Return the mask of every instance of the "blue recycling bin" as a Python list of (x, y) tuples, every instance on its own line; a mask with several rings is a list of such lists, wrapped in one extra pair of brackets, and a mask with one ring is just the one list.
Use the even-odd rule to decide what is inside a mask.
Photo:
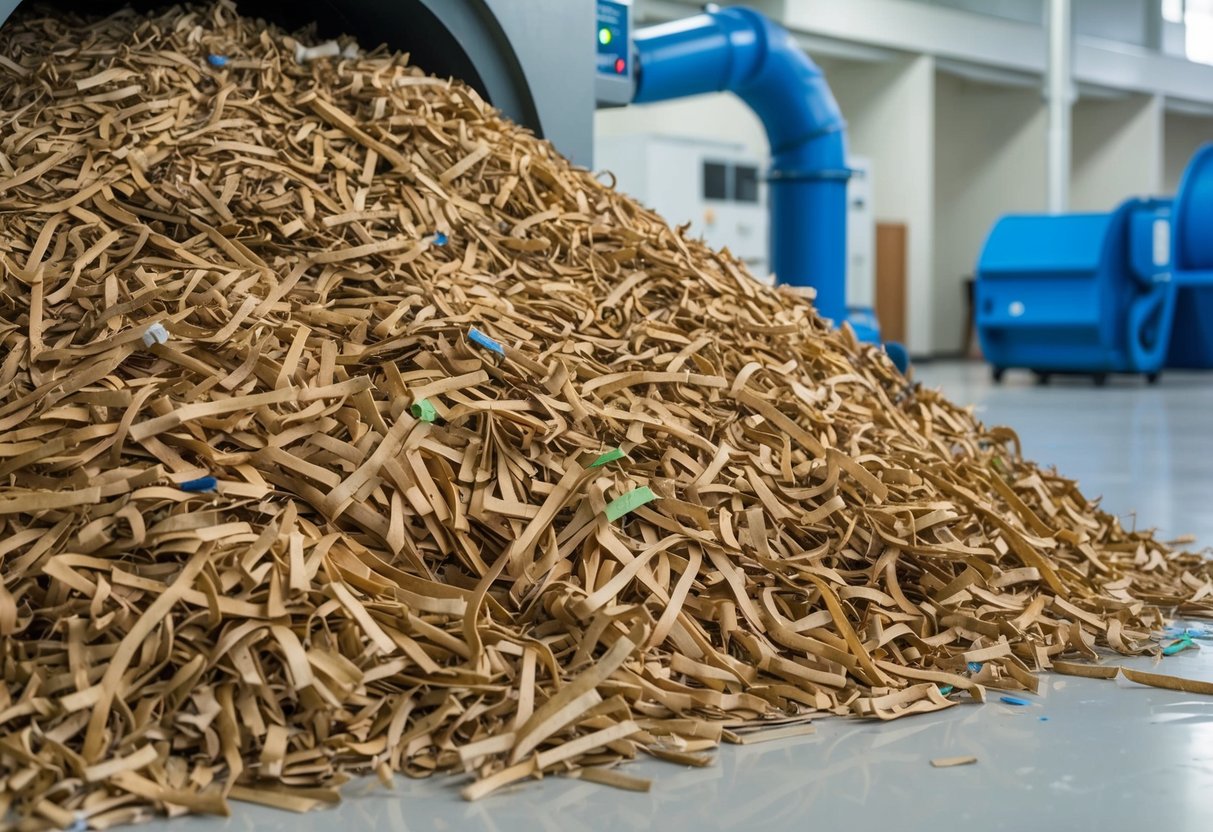
[(998, 379), (1007, 368), (1028, 368), (1043, 376), (1056, 372), (1091, 373), (1101, 382), (1108, 373), (1143, 373), (1153, 378), (1162, 368), (1167, 355), (1176, 295), (1171, 273), (1171, 199), (1129, 199), (1110, 214), (1012, 215), (1001, 218), (990, 232), (978, 262), (975, 295), (976, 326), (983, 352)]

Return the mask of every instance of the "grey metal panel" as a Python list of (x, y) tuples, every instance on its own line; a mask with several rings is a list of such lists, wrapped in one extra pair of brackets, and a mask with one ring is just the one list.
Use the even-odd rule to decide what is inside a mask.
[[(592, 163), (594, 93), (595, 21), (593, 0), (484, 0), (493, 11), (512, 45), (536, 108), (543, 135), (575, 163), (589, 167)], [(429, 0), (432, 4), (445, 6), (448, 0)]]
[[(473, 68), (476, 77), (463, 79), (480, 89), (494, 106), (519, 123), (529, 126), (541, 135), (545, 132), (518, 53), (526, 54), (526, 45), (513, 42), (487, 0), (420, 0), (458, 45)], [(433, 55), (415, 57), (420, 65), (438, 74), (461, 74), (458, 67), (437, 65), (441, 60)], [(509, 22), (509, 10), (505, 9), (504, 20)]]
[(18, 5), (21, 0), (0, 0), (0, 25), (8, 18)]

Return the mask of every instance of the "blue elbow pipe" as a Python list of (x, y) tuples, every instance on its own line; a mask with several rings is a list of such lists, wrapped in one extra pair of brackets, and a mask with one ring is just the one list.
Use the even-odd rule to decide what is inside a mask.
[(654, 102), (719, 91), (730, 91), (739, 96), (760, 118), (769, 140), (772, 162), (769, 174), (771, 225), (771, 268), (780, 283), (814, 288), (819, 314), (839, 324), (846, 319), (846, 184), (850, 174), (846, 163), (845, 122), (821, 71), (801, 49), (788, 31), (753, 10), (734, 7), (643, 29), (635, 37), (638, 73), (634, 102)]

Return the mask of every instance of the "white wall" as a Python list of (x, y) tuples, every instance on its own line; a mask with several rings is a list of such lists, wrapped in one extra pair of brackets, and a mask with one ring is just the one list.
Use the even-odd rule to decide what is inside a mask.
[(1005, 213), (1038, 212), (1046, 209), (1046, 107), (1037, 89), (1004, 87), (977, 83), (941, 73), (936, 77), (934, 170), (935, 182), (933, 304), (932, 352), (955, 354), (965, 349), (964, 341), (967, 312), (964, 278), (972, 275), (983, 243), (994, 222)]
[[(1161, 9), (1159, 0), (1073, 0), (1074, 27), (1075, 34), (1143, 46), (1150, 46), (1161, 26)], [(1032, 24), (1042, 24), (1047, 0), (917, 0), (921, 3)]]
[(1199, 147), (1208, 142), (1213, 142), (1213, 117), (1181, 114), (1177, 113), (1166, 113), (1164, 119), (1164, 154), (1163, 194), (1174, 195), (1177, 190), (1182, 173), (1190, 158)]
[(1108, 211), (1131, 195), (1156, 195), (1162, 192), (1162, 101), (1155, 96), (1128, 96), (1120, 99), (1081, 99), (1073, 107), (1071, 209), (1075, 211)]
[[(773, 8), (787, 26), (815, 37), (914, 54), (930, 54), (942, 58), (969, 62), (977, 66), (1041, 75), (1046, 69), (1046, 33), (1040, 22), (966, 12), (937, 3), (911, 2), (904, 0), (784, 0), (776, 7), (771, 0), (761, 8)], [(1074, 80), (1111, 89), (1163, 95), (1192, 102), (1213, 105), (1213, 66), (1178, 60), (1150, 49), (1083, 34), (1087, 24), (1079, 19), (1073, 55)], [(1111, 27), (1101, 24), (1096, 30), (1106, 33), (1121, 25), (1117, 11), (1126, 0), (1106, 0)], [(986, 6), (994, 0), (948, 0), (947, 6)], [(1143, 25), (1135, 7), (1125, 28), (1131, 32)], [(1151, 41), (1158, 37), (1152, 23), (1145, 33)]]
[(1161, 5), (1159, 0), (1073, 0), (1073, 30), (1076, 35), (1094, 37), (1142, 46), (1151, 46), (1161, 28)]
[(765, 160), (770, 157), (765, 132), (761, 123), (751, 110), (734, 95), (726, 92), (667, 102), (598, 110), (595, 117), (595, 136), (633, 135), (643, 133), (682, 137), (693, 137), (742, 145), (749, 154)]
[(908, 229), (907, 300), (907, 347), (915, 355), (929, 354), (934, 348), (932, 335), (934, 302), (932, 298), (934, 181), (933, 174), (935, 133), (934, 108), (934, 59), (928, 55), (909, 59), (872, 64), (852, 62), (822, 61), (823, 68), (849, 126), (850, 152), (870, 158), (875, 172), (873, 202), (877, 221), (906, 223)]
[(1042, 19), (1045, 0), (919, 0), (934, 5), (947, 7), (959, 10), (995, 16), (1024, 22), (1039, 23)]

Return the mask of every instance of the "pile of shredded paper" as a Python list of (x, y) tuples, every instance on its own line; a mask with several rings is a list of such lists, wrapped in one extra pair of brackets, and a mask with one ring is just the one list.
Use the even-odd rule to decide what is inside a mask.
[[(1103, 514), (1071, 481), (1022, 459), (1015, 437), (900, 376), (881, 352), (827, 327), (807, 300), (759, 285), (730, 254), (713, 252), (568, 162), (458, 83), (427, 76), (396, 53), (328, 49), (319, 57), (226, 3), (93, 21), (25, 15), (0, 32), (0, 618), (0, 818), (20, 829), (110, 827), (160, 813), (225, 812), (233, 798), (299, 810), (338, 800), (336, 787), (355, 773), (463, 773), (468, 799), (524, 779), (560, 773), (634, 789), (648, 784), (614, 766), (638, 755), (703, 766), (718, 742), (800, 733), (815, 714), (890, 719), (1036, 687), (1036, 672), (1105, 647), (1126, 654), (1156, 651), (1165, 616), (1213, 613), (1213, 568)], [(1069, 672), (1117, 672), (1062, 664)]]

